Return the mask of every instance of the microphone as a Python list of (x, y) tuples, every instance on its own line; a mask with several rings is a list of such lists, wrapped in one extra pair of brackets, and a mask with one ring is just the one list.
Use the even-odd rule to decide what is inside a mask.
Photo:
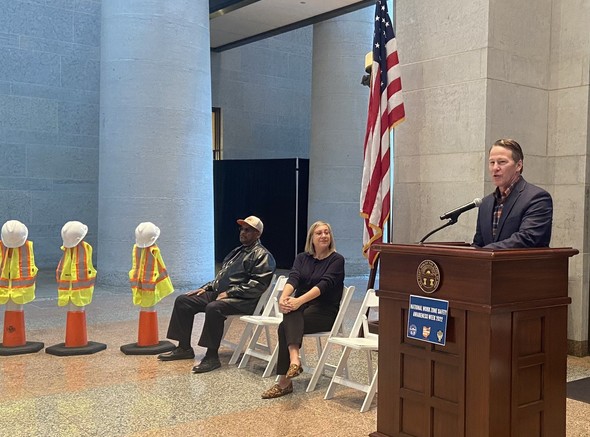
[(482, 202), (482, 198), (475, 198), (473, 201), (457, 208), (447, 212), (439, 217), (441, 220), (450, 219), (455, 220), (463, 213), (472, 209), (476, 208), (480, 206)]

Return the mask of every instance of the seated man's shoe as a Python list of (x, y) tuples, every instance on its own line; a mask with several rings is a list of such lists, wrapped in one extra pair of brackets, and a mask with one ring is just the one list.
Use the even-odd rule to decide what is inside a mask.
[(158, 359), (162, 361), (169, 361), (189, 359), (194, 359), (195, 356), (193, 348), (186, 349), (180, 348), (182, 347), (177, 347), (177, 348), (169, 352), (158, 355)]
[(204, 358), (198, 365), (193, 367), (192, 371), (196, 374), (209, 372), (216, 369), (221, 367), (221, 363), (218, 359), (208, 358)]
[(290, 379), (296, 377), (301, 374), (303, 370), (301, 366), (302, 365), (295, 364), (291, 364), (286, 374), (286, 377)]
[(289, 394), (293, 392), (293, 385), (290, 381), (288, 386), (284, 388), (281, 388), (278, 383), (274, 385), (269, 389), (262, 393), (262, 399), (271, 399), (281, 397), (285, 395)]

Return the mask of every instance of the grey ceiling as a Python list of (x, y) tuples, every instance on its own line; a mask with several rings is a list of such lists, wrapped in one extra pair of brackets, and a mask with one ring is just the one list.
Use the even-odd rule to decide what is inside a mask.
[(363, 8), (375, 3), (376, 0), (233, 0), (210, 0), (210, 43), (212, 51), (222, 51), (308, 25)]

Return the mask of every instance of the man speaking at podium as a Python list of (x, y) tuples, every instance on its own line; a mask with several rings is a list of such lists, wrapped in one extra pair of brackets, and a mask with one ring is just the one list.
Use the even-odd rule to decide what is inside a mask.
[(484, 198), (478, 212), (476, 231), (473, 242), (474, 246), (495, 249), (540, 247), (548, 247), (551, 236), (553, 206), (550, 194), (541, 188), (527, 182), (522, 176), (524, 156), (521, 147), (514, 139), (500, 139), (493, 144), (489, 152), (489, 170), (496, 189), (493, 193)]

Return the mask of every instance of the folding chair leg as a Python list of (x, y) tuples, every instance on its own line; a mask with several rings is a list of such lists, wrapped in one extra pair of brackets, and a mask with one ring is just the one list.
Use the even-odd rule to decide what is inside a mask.
[(323, 374), (327, 359), (328, 359), (328, 355), (332, 345), (328, 340), (321, 354), (319, 359), (306, 390), (306, 392), (314, 391), (320, 376)]
[(246, 342), (249, 338), (251, 334), (252, 330), (252, 326), (249, 324), (247, 324), (233, 353), (228, 364), (232, 365), (236, 363), (241, 353), (245, 350), (244, 347)]
[(372, 378), (371, 381), (369, 389), (360, 410), (360, 412), (365, 412), (369, 410), (371, 404), (377, 389), (377, 381), (378, 369), (376, 369)]
[(320, 337), (316, 337), (316, 344), (317, 356), (319, 357), (321, 354), (323, 349), (322, 346), (321, 339)]
[[(271, 346), (270, 333), (269, 326), (265, 325), (264, 328), (266, 341), (266, 345), (264, 346), (262, 346), (270, 356), (271, 352)], [(258, 346), (259, 344), (257, 343), (256, 345)]]
[(262, 326), (256, 326), (256, 327), (244, 351), (244, 354), (237, 368), (244, 368), (246, 365), (250, 357), (250, 353), (249, 352), (254, 350), (255, 348), (261, 333), (262, 333)]
[(325, 395), (324, 399), (330, 399), (334, 396), (334, 392), (336, 387), (335, 381), (340, 374), (341, 374), (342, 370), (346, 365), (349, 356), (351, 352), (351, 348), (345, 347), (331, 381), (327, 391)]
[[(307, 360), (305, 352), (304, 343), (302, 343), (299, 353), (300, 360), (301, 362), (301, 366), (306, 373), (309, 373), (309, 369), (306, 364), (307, 362)], [(305, 341), (305, 340), (306, 339), (302, 340)]]
[(278, 357), (278, 342), (275, 347), (269, 362), (263, 374), (263, 378), (270, 376), (276, 364)]
[(369, 350), (364, 351), (366, 352), (368, 374), (369, 382), (373, 377), (373, 367), (371, 355), (371, 351)]
[[(305, 351), (304, 343), (303, 343), (300, 349), (299, 356), (300, 356), (301, 366), (302, 367), (304, 372), (308, 373), (312, 373), (313, 369), (308, 365), (307, 357)], [(321, 340), (318, 336), (315, 340), (316, 340), (317, 356), (320, 357), (322, 353), (323, 350)]]
[(236, 345), (230, 341), (225, 339), (227, 332), (228, 332), (233, 321), (233, 317), (232, 316), (228, 316), (225, 321), (224, 324), (224, 328), (222, 336), (221, 345), (222, 346), (229, 348), (234, 349)]

